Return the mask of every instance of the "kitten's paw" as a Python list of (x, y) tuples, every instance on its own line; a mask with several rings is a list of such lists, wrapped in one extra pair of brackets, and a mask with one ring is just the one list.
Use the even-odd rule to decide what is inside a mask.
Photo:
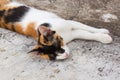
[(98, 41), (99, 41), (103, 43), (111, 43), (112, 41), (112, 37), (109, 35), (108, 34), (104, 34), (98, 33), (97, 38), (98, 36)]
[(109, 34), (109, 30), (103, 28), (99, 29), (99, 30), (98, 34), (99, 33)]
[(58, 60), (62, 60), (68, 58), (69, 54), (68, 53), (64, 53), (62, 54), (57, 54), (59, 55), (55, 58)]

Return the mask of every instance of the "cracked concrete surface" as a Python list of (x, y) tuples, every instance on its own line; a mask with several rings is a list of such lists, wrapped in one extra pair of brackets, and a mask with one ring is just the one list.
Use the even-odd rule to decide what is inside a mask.
[(50, 61), (42, 59), (39, 56), (31, 54), (27, 54), (27, 52), (32, 49), (35, 43), (36, 43), (32, 38), (25, 36), (3, 29), (0, 28), (0, 80), (89, 80), (120, 80), (120, 44), (120, 38), (116, 36), (112, 36), (114, 40), (112, 44), (103, 44), (98, 42), (92, 41), (79, 40), (75, 40), (69, 43), (68, 45), (71, 51), (71, 54), (69, 58), (65, 60), (61, 61)]

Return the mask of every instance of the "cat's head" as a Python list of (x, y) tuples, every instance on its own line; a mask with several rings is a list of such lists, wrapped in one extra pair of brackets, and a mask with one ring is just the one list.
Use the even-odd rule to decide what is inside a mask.
[(39, 54), (43, 54), (48, 55), (49, 59), (56, 59), (56, 57), (58, 54), (56, 53), (61, 53), (61, 54), (65, 52), (65, 50), (61, 47), (64, 47), (64, 42), (62, 37), (56, 33), (57, 32), (50, 29), (50, 25), (48, 23), (44, 23), (43, 25), (42, 23), (38, 29), (38, 42), (35, 48), (36, 49), (34, 49), (30, 52), (34, 52), (35, 51), (39, 53)]

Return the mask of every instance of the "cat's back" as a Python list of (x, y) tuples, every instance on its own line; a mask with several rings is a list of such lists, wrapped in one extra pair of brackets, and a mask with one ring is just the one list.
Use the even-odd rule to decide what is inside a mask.
[(26, 6), (26, 5), (21, 3), (15, 2), (10, 2), (4, 6), (13, 7), (15, 7), (24, 6), (22, 5)]
[(29, 11), (26, 12), (29, 13), (25, 15), (28, 16), (44, 19), (42, 18), (61, 18), (55, 14), (51, 12), (46, 11), (37, 9), (33, 7), (28, 6), (24, 4), (16, 2), (9, 2), (9, 3), (4, 6), (8, 8), (9, 8), (13, 7), (11, 8), (15, 8), (23, 6), (29, 8)]
[(12, 22), (17, 23), (15, 22), (20, 22), (23, 28), (26, 28), (29, 23), (33, 22), (37, 25), (38, 23), (38, 25), (44, 22), (48, 22), (52, 19), (56, 19), (54, 18), (60, 19), (60, 17), (53, 13), (42, 10), (37, 9), (33, 7), (27, 6), (27, 5), (16, 2), (9, 2), (8, 4), (4, 5), (4, 9), (6, 10), (7, 14), (7, 16), (5, 20), (8, 22)]

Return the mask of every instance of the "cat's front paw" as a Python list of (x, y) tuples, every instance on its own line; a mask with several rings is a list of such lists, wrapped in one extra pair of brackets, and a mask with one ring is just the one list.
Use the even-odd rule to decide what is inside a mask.
[(103, 43), (111, 43), (113, 41), (111, 36), (107, 34), (104, 34), (98, 33), (98, 37), (97, 35), (98, 39), (98, 41), (99, 41)]
[(65, 52), (66, 53), (61, 54), (57, 54), (59, 55), (55, 57), (57, 58), (55, 59), (60, 60), (67, 59), (69, 55), (69, 54)]

